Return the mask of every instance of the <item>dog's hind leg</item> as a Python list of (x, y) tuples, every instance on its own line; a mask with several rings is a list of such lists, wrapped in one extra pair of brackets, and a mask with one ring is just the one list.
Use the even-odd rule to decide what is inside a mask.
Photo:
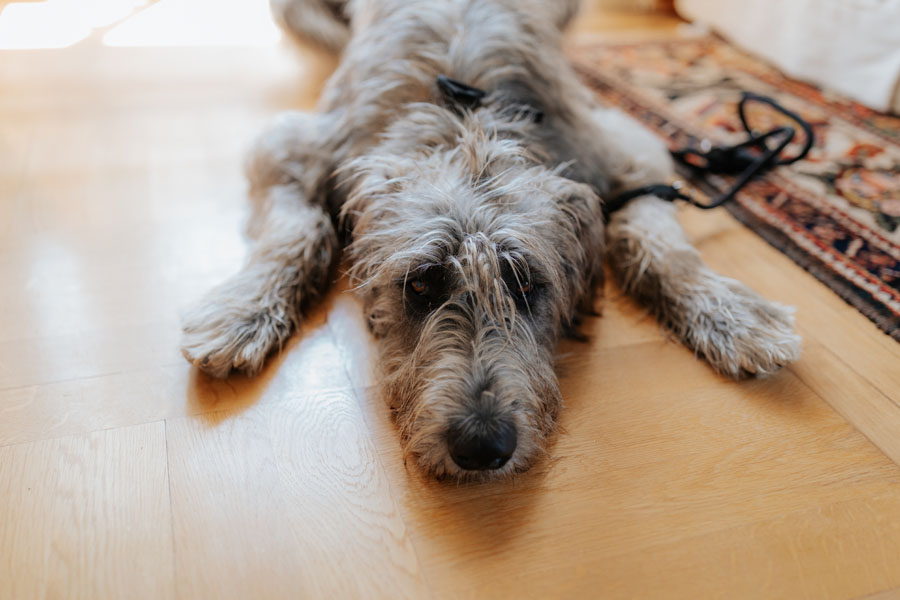
[(338, 250), (338, 239), (324, 200), (324, 182), (328, 172), (326, 154), (317, 145), (317, 137), (322, 133), (316, 117), (295, 113), (280, 116), (275, 125), (261, 136), (247, 163), (255, 209), (250, 224), (252, 241), (247, 262), (237, 274), (213, 289), (183, 316), (182, 352), (190, 362), (213, 376), (223, 377), (233, 370), (256, 373), (271, 350), (280, 347), (299, 323), (300, 309), (324, 293)]
[(348, 19), (345, 10), (346, 0), (270, 0), (270, 6), (273, 16), (286, 31), (300, 39), (310, 41), (338, 54), (348, 42), (351, 34)]
[[(800, 339), (793, 329), (792, 309), (766, 300), (740, 282), (720, 275), (708, 268), (687, 240), (676, 218), (674, 205), (655, 197), (643, 196), (633, 200), (612, 215), (607, 230), (608, 262), (616, 279), (625, 291), (650, 308), (663, 325), (687, 345), (706, 358), (716, 370), (732, 377), (769, 374), (799, 357)], [(665, 183), (671, 172), (671, 160), (663, 144), (640, 125), (616, 111), (598, 109), (593, 115), (610, 160), (613, 194), (632, 188), (654, 183)]]

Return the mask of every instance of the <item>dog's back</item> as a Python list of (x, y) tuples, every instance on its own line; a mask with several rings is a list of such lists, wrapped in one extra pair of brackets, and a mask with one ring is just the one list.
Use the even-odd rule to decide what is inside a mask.
[[(283, 28), (296, 37), (316, 44), (335, 52), (341, 51), (351, 38), (351, 22), (358, 24), (372, 19), (377, 13), (389, 14), (404, 6), (417, 3), (404, 0), (303, 0), (270, 0), (272, 12)], [(560, 28), (564, 28), (577, 12), (579, 0), (524, 0), (507, 4), (525, 13), (546, 18)], [(461, 2), (431, 2), (436, 8), (450, 4), (473, 4), (480, 0), (465, 0)]]
[[(549, 165), (576, 160), (576, 147), (582, 155), (592, 147), (577, 124), (585, 119), (580, 113), (592, 103), (569, 69), (558, 68), (565, 60), (560, 49), (561, 31), (577, 10), (577, 0), (354, 0), (338, 5), (329, 0), (273, 0), (273, 6), (282, 12), (281, 22), (303, 28), (293, 33), (315, 40), (327, 33), (332, 41), (339, 38), (328, 33), (342, 26), (350, 39), (342, 50), (341, 63), (322, 94), (318, 111), (331, 116), (350, 137), (332, 140), (335, 144), (330, 150), (339, 165), (367, 151), (385, 129), (415, 103), (441, 103), (435, 77), (442, 74), (488, 92), (499, 105), (526, 107), (543, 116), (543, 125), (526, 144), (547, 158)], [(330, 25), (319, 32), (313, 31), (319, 21), (311, 19), (299, 23), (285, 15), (313, 13), (320, 18), (330, 14)], [(604, 190), (606, 174), (597, 169), (572, 175)]]

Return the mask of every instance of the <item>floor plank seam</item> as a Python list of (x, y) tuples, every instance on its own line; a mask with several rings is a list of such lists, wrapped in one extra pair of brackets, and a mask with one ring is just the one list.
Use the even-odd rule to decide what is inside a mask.
[[(827, 352), (854, 374), (878, 392), (884, 399), (900, 410), (900, 395), (896, 400), (878, 385), (863, 374), (856, 370), (822, 341), (816, 339), (815, 341)], [(803, 381), (801, 377), (796, 373), (794, 373), (797, 377)], [(793, 368), (789, 367), (793, 371)], [(803, 382), (805, 386), (807, 384)]]
[[(426, 572), (420, 551), (412, 534), (413, 530), (401, 507), (401, 500), (397, 495), (395, 487), (387, 476), (388, 471), (377, 446), (372, 439), (375, 458), (383, 475), (391, 495), (399, 511), (398, 515), (404, 524), (407, 537), (415, 555), (419, 570), (419, 574), (427, 587), (430, 598), (434, 598), (434, 588)], [(374, 426), (363, 403), (363, 399), (358, 391), (377, 387), (377, 384), (370, 386), (352, 386), (351, 391), (371, 440), (371, 435), (374, 430)], [(337, 337), (327, 317), (325, 324), (333, 341), (337, 346)], [(346, 361), (342, 360), (341, 367), (347, 378), (352, 382), (353, 380)]]
[(109, 372), (91, 374), (83, 377), (79, 377), (56, 379), (52, 379), (47, 381), (35, 382), (5, 387), (0, 387), (0, 393), (13, 392), (23, 390), (30, 388), (36, 388), (73, 383), (126, 375), (133, 375), (138, 373), (170, 368), (183, 364), (183, 361), (177, 360), (161, 363), (150, 369), (127, 369)]
[[(869, 435), (869, 433), (862, 428), (855, 422), (844, 416), (844, 413), (815, 391), (807, 382), (803, 377), (801, 373), (796, 372), (792, 367), (788, 367), (789, 371), (797, 380), (804, 387), (814, 396), (827, 406), (856, 431), (860, 434), (900, 470), (900, 463), (881, 447), (881, 445)], [(883, 394), (880, 389), (873, 385), (864, 377), (843, 362), (826, 347), (822, 346), (824, 350), (832, 355), (849, 369), (852, 373), (868, 383), (889, 403), (900, 409), (900, 406), (890, 398)], [(900, 436), (900, 430), (897, 435)]]
[(88, 430), (56, 436), (35, 438), (35, 439), (18, 442), (6, 443), (0, 443), (0, 449), (19, 447), (45, 442), (85, 437), (101, 433), (118, 430), (145, 426), (163, 422), (167, 419), (163, 418), (156, 418), (151, 420), (114, 426)]
[(166, 470), (167, 496), (169, 507), (169, 520), (171, 547), (173, 592), (173, 598), (179, 598), (178, 590), (177, 562), (174, 519), (175, 513), (172, 498), (172, 491), (170, 473), (170, 463), (171, 457), (169, 453), (168, 419), (163, 419), (166, 462)]

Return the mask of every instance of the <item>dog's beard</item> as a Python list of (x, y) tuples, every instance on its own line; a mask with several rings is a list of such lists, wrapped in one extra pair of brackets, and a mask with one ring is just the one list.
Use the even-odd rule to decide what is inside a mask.
[[(543, 453), (561, 403), (560, 395), (552, 362), (552, 348), (537, 343), (523, 318), (510, 329), (494, 326), (476, 327), (465, 311), (445, 310), (444, 315), (437, 311), (422, 328), (395, 327), (380, 340), (382, 368), (386, 377), (385, 389), (400, 433), (404, 456), (432, 475), (466, 480), (499, 478), (528, 469)], [(515, 451), (501, 469), (465, 470), (454, 461), (448, 445), (448, 432), (455, 425), (464, 428), (463, 434), (491, 435), (491, 431), (481, 431), (483, 414), (513, 424), (519, 436)]]

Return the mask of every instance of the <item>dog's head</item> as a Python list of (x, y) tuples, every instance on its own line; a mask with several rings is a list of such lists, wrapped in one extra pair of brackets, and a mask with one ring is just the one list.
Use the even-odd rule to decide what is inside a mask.
[(485, 110), (460, 120), (442, 109), (423, 107), (391, 130), (382, 146), (351, 164), (354, 184), (343, 212), (354, 238), (350, 246), (351, 274), (364, 299), (370, 325), (379, 342), (388, 395), (402, 436), (405, 452), (431, 473), (466, 478), (497, 476), (527, 469), (543, 448), (560, 406), (560, 394), (553, 366), (555, 346), (563, 328), (571, 323), (580, 304), (589, 301), (601, 272), (602, 222), (598, 198), (590, 188), (565, 178), (528, 155), (510, 130), (530, 126), (521, 122), (489, 121), (494, 117)]

